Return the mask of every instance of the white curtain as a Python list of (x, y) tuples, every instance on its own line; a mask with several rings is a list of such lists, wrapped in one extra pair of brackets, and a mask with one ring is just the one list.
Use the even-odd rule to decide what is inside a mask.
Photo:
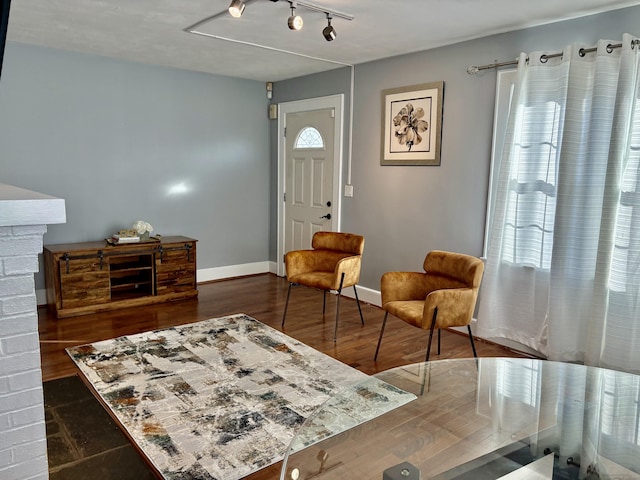
[(553, 360), (581, 362), (640, 373), (640, 110), (637, 106), (639, 49), (632, 36), (625, 34), (622, 41), (599, 41), (595, 52), (584, 52), (585, 47), (572, 45), (565, 48), (561, 57), (545, 56), (545, 51), (520, 56), (498, 178), (492, 192), (496, 202), (490, 216), (486, 267), (479, 302), (477, 335), (487, 338), (506, 338), (530, 347)]

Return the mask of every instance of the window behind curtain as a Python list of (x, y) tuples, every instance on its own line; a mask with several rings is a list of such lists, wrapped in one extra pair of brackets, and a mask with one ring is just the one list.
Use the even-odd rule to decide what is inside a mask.
[[(618, 224), (615, 236), (615, 243), (610, 276), (609, 287), (612, 292), (625, 293), (630, 293), (636, 296), (640, 296), (640, 259), (629, 252), (638, 251), (638, 245), (640, 241), (640, 109), (635, 108), (633, 115), (633, 124), (628, 147), (628, 159), (623, 172), (618, 213)], [(635, 287), (636, 292), (628, 292), (629, 287)]]
[[(510, 166), (509, 179), (508, 189), (509, 195), (506, 205), (505, 218), (504, 241), (501, 260), (508, 263), (548, 270), (550, 266), (553, 238), (553, 226), (555, 219), (555, 205), (557, 178), (557, 166), (560, 108), (554, 101), (546, 104), (524, 108), (518, 112), (515, 120), (513, 161)], [(498, 72), (490, 189), (485, 240), (487, 237), (495, 206), (492, 188), (496, 183), (502, 164), (502, 153), (514, 83), (516, 79), (516, 70)]]
[(518, 73), (515, 69), (497, 71), (495, 111), (494, 112), (494, 122), (488, 196), (483, 256), (487, 257), (487, 250), (489, 242), (489, 234), (492, 216), (495, 206), (495, 199), (494, 188), (497, 183), (500, 164), (508, 118), (510, 104), (513, 93), (513, 88)]

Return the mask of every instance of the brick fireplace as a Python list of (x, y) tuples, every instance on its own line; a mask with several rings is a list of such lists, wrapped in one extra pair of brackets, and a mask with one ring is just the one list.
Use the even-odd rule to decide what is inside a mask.
[(48, 479), (47, 451), (37, 314), (34, 273), (38, 271), (38, 255), (42, 252), (43, 236), (47, 229), (47, 224), (66, 223), (65, 200), (0, 183), (0, 478), (6, 480)]

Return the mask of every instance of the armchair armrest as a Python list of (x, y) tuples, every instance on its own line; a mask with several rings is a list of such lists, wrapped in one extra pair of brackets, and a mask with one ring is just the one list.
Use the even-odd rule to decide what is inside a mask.
[(381, 287), (382, 305), (392, 301), (401, 301), (424, 300), (428, 292), (426, 281), (426, 274), (419, 272), (385, 272), (381, 279)]
[(290, 278), (298, 274), (310, 272), (316, 270), (317, 259), (313, 250), (299, 250), (288, 252), (285, 256), (285, 264), (287, 277)]
[(423, 313), (422, 328), (427, 329), (431, 328), (434, 308), (438, 307), (438, 313), (436, 321), (436, 328), (444, 328), (456, 326), (465, 326), (470, 324), (473, 316), (473, 311), (475, 307), (477, 292), (471, 288), (453, 288), (451, 289), (443, 289), (434, 291), (429, 294), (426, 299)]
[(343, 288), (355, 285), (359, 282), (359, 279), (361, 267), (361, 255), (356, 255), (343, 258), (337, 262), (335, 270), (335, 280), (338, 287), (340, 283), (340, 278), (343, 273), (345, 275), (343, 283)]

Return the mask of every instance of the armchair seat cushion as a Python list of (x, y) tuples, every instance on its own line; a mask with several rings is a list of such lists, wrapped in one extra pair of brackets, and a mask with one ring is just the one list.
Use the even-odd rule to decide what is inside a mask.
[(289, 280), (291, 283), (304, 285), (313, 288), (325, 290), (336, 290), (339, 288), (339, 284), (335, 286), (335, 276), (333, 272), (328, 272), (314, 271), (316, 272), (301, 273), (290, 277)]
[(383, 305), (383, 309), (387, 312), (395, 316), (416, 327), (422, 328), (423, 318), (423, 313), (425, 304), (424, 300), (418, 300), (414, 301), (392, 301)]

